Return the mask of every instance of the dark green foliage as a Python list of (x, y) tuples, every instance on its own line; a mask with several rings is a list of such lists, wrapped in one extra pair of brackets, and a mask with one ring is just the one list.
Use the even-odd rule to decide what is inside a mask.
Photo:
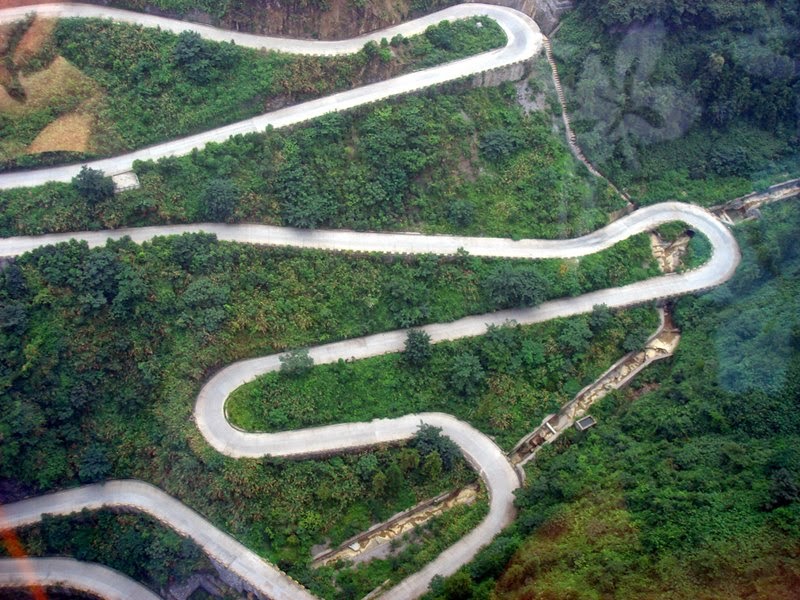
[(582, 0), (574, 13), (568, 15), (553, 42), (578, 138), (585, 153), (614, 181), (645, 202), (682, 199), (711, 205), (798, 174), (798, 97), (800, 85), (796, 64), (800, 42), (800, 20), (794, 0), (739, 2), (721, 0), (632, 2)]
[[(796, 406), (800, 391), (800, 346), (797, 335), (800, 310), (800, 251), (796, 243), (800, 222), (795, 202), (764, 208), (764, 220), (738, 226), (735, 231), (743, 250), (743, 262), (732, 281), (707, 295), (679, 300), (675, 313), (683, 335), (674, 360), (651, 366), (634, 381), (634, 393), (616, 392), (591, 409), (601, 424), (586, 434), (569, 433), (561, 442), (542, 451), (528, 470), (528, 484), (518, 495), (518, 524), (483, 551), (469, 569), (474, 585), (496, 579), (495, 595), (501, 600), (552, 595), (579, 597), (583, 589), (603, 590), (617, 598), (664, 597), (683, 599), (726, 596), (730, 590), (769, 588), (771, 598), (792, 598), (797, 581), (784, 575), (799, 569), (795, 549), (800, 529), (800, 416)], [(527, 536), (509, 565), (502, 549)], [(484, 561), (496, 551), (497, 560), (491, 568)], [(431, 598), (442, 598), (441, 587)]]
[(417, 450), (423, 460), (427, 459), (431, 454), (436, 453), (441, 460), (443, 467), (447, 470), (452, 469), (460, 456), (459, 449), (451, 439), (441, 433), (441, 429), (427, 424), (421, 423), (417, 432), (408, 445), (412, 448)]
[[(104, 510), (96, 512), (84, 511), (77, 516), (67, 517), (57, 517), (45, 516), (41, 523), (24, 529), (19, 533), (26, 552), (39, 556), (71, 556), (83, 561), (103, 564), (123, 573), (154, 590), (159, 590), (171, 583), (184, 583), (194, 571), (212, 571), (213, 567), (198, 546), (189, 539), (182, 537), (150, 518), (139, 514), (121, 515)], [(4, 548), (0, 545), (0, 554), (4, 553)]]
[(202, 207), (202, 217), (211, 221), (222, 222), (226, 221), (230, 218), (234, 211), (238, 202), (239, 193), (235, 184), (229, 180), (225, 179), (214, 179), (209, 182), (204, 191), (201, 199)]
[[(558, 135), (552, 132), (550, 117), (540, 113), (525, 115), (517, 104), (514, 87), (469, 90), (457, 94), (408, 97), (342, 114), (332, 114), (291, 130), (241, 136), (183, 157), (135, 165), (142, 188), (123, 193), (96, 209), (86, 206), (69, 186), (54, 184), (34, 189), (5, 190), (0, 193), (0, 233), (7, 235), (204, 220), (200, 199), (212, 180), (231, 181), (239, 191), (237, 206), (229, 220), (310, 227), (340, 227), (358, 229), (421, 229), (439, 232), (459, 231), (466, 234), (523, 237), (573, 237), (605, 225), (608, 213), (624, 204), (578, 166)], [(483, 160), (473, 152), (474, 137), (482, 131), (508, 127), (525, 141), (517, 152), (496, 164)]]
[(800, 477), (800, 472), (793, 472), (786, 468), (780, 468), (769, 475), (769, 487), (768, 498), (764, 505), (765, 510), (771, 511), (777, 508), (786, 506), (790, 506), (800, 500), (800, 486), (798, 483), (798, 477)]
[(0, 169), (23, 168), (118, 153), (244, 119), (290, 104), (349, 88), (389, 76), (439, 64), (497, 47), (505, 43), (505, 34), (497, 24), (485, 19), (484, 27), (478, 29), (470, 19), (452, 24), (453, 33), (462, 41), (447, 51), (433, 46), (423, 34), (414, 37), (394, 52), (386, 45), (369, 44), (363, 51), (338, 57), (298, 56), (239, 47), (232, 43), (204, 41), (198, 34), (186, 31), (176, 35), (166, 31), (119, 23), (109, 20), (72, 18), (59, 20), (53, 34), (51, 58), (58, 53), (92, 79), (105, 94), (92, 93), (97, 118), (92, 131), (91, 150), (87, 155), (58, 152), (25, 156), (12, 148), (28, 145), (45, 126), (84, 103), (88, 97), (74, 96), (16, 119), (0, 118), (4, 139), (17, 143), (9, 145), (11, 156), (0, 161)]
[[(589, 324), (586, 319), (574, 319), (566, 322), (562, 328), (558, 336), (558, 341), (565, 355), (570, 357), (576, 354), (583, 354), (589, 347), (592, 334)], [(625, 342), (623, 342), (623, 349), (625, 349)]]
[(502, 264), (495, 269), (485, 278), (485, 284), (489, 297), (499, 308), (528, 307), (538, 305), (549, 295), (546, 282), (535, 269), (527, 265), (518, 265)]
[(288, 352), (280, 356), (280, 369), (281, 373), (291, 376), (300, 376), (308, 372), (313, 366), (313, 359), (310, 357), (307, 349), (297, 349)]
[(638, 351), (643, 349), (645, 343), (653, 331), (641, 326), (640, 327), (636, 327), (627, 332), (623, 345), (623, 349), (627, 352)]
[(595, 305), (590, 316), (589, 324), (594, 334), (598, 333), (605, 329), (605, 327), (611, 323), (613, 316), (613, 314), (606, 304), (599, 305)]
[(184, 31), (179, 35), (173, 51), (174, 60), (182, 73), (192, 82), (199, 85), (205, 85), (211, 81), (222, 76), (226, 70), (235, 69), (238, 62), (244, 57), (230, 44), (215, 45), (214, 43), (205, 41), (196, 32)]
[(475, 396), (485, 379), (485, 373), (479, 357), (470, 353), (464, 353), (456, 356), (453, 360), (449, 375), (449, 382), (453, 390), (457, 393), (465, 397)]
[(410, 48), (410, 55), (419, 57), (423, 66), (432, 66), (446, 61), (445, 57), (452, 56), (467, 56), (486, 51), (491, 47), (486, 43), (487, 39), (495, 40), (495, 47), (499, 47), (505, 39), (505, 35), (494, 20), (482, 17), (472, 17), (451, 22), (446, 20), (427, 28), (423, 36), (410, 39), (412, 45), (415, 41), (417, 46)]
[(476, 213), (475, 206), (472, 202), (463, 200), (457, 200), (452, 202), (448, 211), (448, 221), (454, 226), (458, 228), (467, 228), (474, 222)]
[(80, 173), (72, 179), (72, 184), (76, 191), (91, 205), (95, 205), (107, 200), (113, 196), (115, 190), (113, 181), (102, 172), (88, 167), (84, 165), (81, 169)]
[(522, 137), (516, 130), (502, 129), (495, 129), (482, 134), (479, 146), (481, 152), (489, 161), (496, 162), (507, 158), (520, 150), (524, 141)]
[[(317, 366), (303, 379), (286, 380), (275, 375), (267, 375), (237, 390), (227, 404), (229, 419), (243, 429), (272, 431), (331, 423), (355, 422), (429, 411), (444, 412), (465, 420), (496, 439), (502, 447), (510, 449), (523, 435), (539, 425), (543, 417), (553, 412), (624, 354), (622, 345), (629, 332), (641, 326), (653, 332), (658, 324), (653, 310), (638, 309), (613, 315), (608, 324), (591, 339), (591, 344), (567, 358), (561, 345), (562, 333), (570, 322), (579, 321), (578, 330), (588, 331), (588, 315), (530, 327), (508, 326), (491, 328), (483, 337), (433, 345), (430, 359), (424, 368), (412, 367), (402, 354), (383, 356), (350, 363)], [(436, 470), (436, 456), (428, 468)], [(414, 456), (406, 457), (413, 464)]]
[[(0, 273), (0, 304), (4, 327), (0, 331), (0, 380), (4, 405), (0, 417), (0, 476), (36, 493), (109, 478), (136, 477), (158, 485), (258, 551), (324, 591), (336, 575), (328, 570), (317, 583), (305, 569), (311, 546), (329, 539), (335, 544), (424, 499), (467, 484), (475, 477), (458, 455), (446, 471), (440, 457), (437, 477), (435, 461), (411, 448), (397, 448), (310, 461), (232, 460), (197, 442), (197, 431), (190, 415), (199, 386), (217, 369), (237, 359), (392, 328), (385, 297), (370, 298), (392, 278), (384, 257), (273, 249), (218, 242), (213, 236), (200, 234), (160, 238), (139, 247), (124, 239), (93, 250), (77, 241), (37, 250), (11, 262)], [(157, 577), (182, 569), (159, 544), (155, 554), (127, 535), (117, 543), (127, 557)], [(118, 566), (112, 549), (94, 541), (89, 553), (77, 546), (57, 551)], [(440, 274), (430, 280), (433, 288), (469, 285), (453, 263), (443, 262)], [(451, 540), (475, 524), (472, 517), (466, 522), (449, 522), (440, 538)], [(442, 541), (434, 538), (415, 548), (427, 560)], [(437, 300), (437, 310), (463, 312), (451, 295), (447, 307)], [(66, 544), (69, 537), (62, 529), (53, 540)], [(415, 556), (406, 556), (401, 565), (417, 565)], [(476, 514), (479, 519), (485, 506), (480, 502)], [(299, 382), (304, 379), (282, 377), (286, 381)]]
[(111, 471), (112, 467), (108, 459), (108, 453), (106, 448), (98, 444), (93, 444), (87, 448), (79, 465), (78, 476), (82, 483), (92, 483), (106, 479)]
[(405, 358), (412, 366), (420, 367), (424, 365), (430, 360), (432, 353), (430, 342), (430, 337), (426, 332), (419, 330), (409, 330), (405, 344)]

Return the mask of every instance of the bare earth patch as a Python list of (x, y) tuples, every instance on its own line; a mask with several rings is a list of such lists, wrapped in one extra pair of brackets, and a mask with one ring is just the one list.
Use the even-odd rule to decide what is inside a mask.
[[(0, 54), (5, 54), (8, 50), (9, 44), (11, 40), (11, 34), (13, 27), (13, 25), (9, 23), (0, 24)], [(4, 4), (0, 4), (0, 7), (5, 8)]]
[(59, 55), (47, 68), (28, 76), (21, 76), (20, 80), (26, 93), (27, 100), (26, 105), (33, 109), (57, 103), (61, 104), (68, 103), (74, 107), (98, 93), (98, 87), (94, 81), (85, 75), (76, 67)]
[(84, 152), (88, 149), (93, 117), (88, 114), (71, 113), (62, 116), (44, 128), (37, 136), (28, 148), (27, 153), (32, 154), (53, 151), (63, 151)]
[(54, 20), (41, 19), (37, 17), (22, 37), (16, 47), (13, 58), (14, 63), (19, 67), (23, 67), (33, 58), (38, 54), (43, 46), (50, 38), (56, 24)]
[(4, 87), (0, 84), (0, 114), (17, 115), (24, 111), (24, 105), (10, 96)]

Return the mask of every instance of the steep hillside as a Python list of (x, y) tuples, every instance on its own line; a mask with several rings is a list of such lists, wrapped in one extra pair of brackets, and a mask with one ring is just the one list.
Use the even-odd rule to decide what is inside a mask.
[(796, 0), (736, 2), (718, 0), (650, 2), (580, 1), (552, 40), (579, 143), (592, 161), (636, 199), (647, 204), (672, 198), (710, 205), (777, 181), (796, 176), (800, 170), (800, 156), (797, 151), (800, 131), (800, 14)]

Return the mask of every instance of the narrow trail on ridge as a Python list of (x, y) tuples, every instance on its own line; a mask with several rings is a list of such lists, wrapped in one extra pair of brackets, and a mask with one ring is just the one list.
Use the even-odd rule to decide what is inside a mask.
[[(706, 209), (674, 202), (645, 207), (591, 234), (570, 240), (526, 240), (302, 230), (254, 225), (205, 224), (150, 227), (0, 239), (0, 256), (13, 256), (68, 239), (85, 240), (90, 246), (100, 246), (109, 239), (127, 236), (140, 243), (159, 236), (202, 231), (216, 234), (219, 239), (243, 243), (368, 252), (454, 254), (462, 248), (476, 256), (527, 258), (576, 258), (597, 252), (629, 237), (670, 221), (683, 221), (708, 237), (714, 253), (704, 266), (686, 273), (661, 276), (630, 285), (548, 302), (533, 308), (507, 310), (423, 327), (434, 343), (484, 334), (488, 326), (513, 321), (525, 325), (588, 312), (597, 304), (623, 307), (705, 290), (727, 281), (740, 261), (739, 247), (730, 231)], [(423, 413), (362, 423), (339, 424), (278, 433), (244, 432), (232, 426), (225, 417), (225, 401), (240, 385), (279, 368), (280, 354), (236, 362), (218, 372), (204, 385), (196, 401), (194, 418), (203, 436), (216, 450), (231, 457), (305, 457), (409, 439), (422, 421), (440, 428), (456, 443), (484, 481), (490, 494), (490, 514), (473, 530), (420, 570), (379, 597), (403, 600), (424, 594), (434, 576), (453, 574), (514, 519), (513, 493), (522, 482), (503, 451), (488, 437), (455, 417), (439, 413)], [(346, 42), (314, 42), (245, 36), (184, 22), (93, 6), (58, 4), (0, 11), (0, 23), (13, 17), (13, 10), (63, 16), (102, 16), (180, 31), (190, 29), (213, 39), (253, 39), (251, 43), (289, 51), (294, 43), (304, 51), (345, 52), (360, 48), (365, 41), (401, 33), (409, 35), (443, 19), (486, 14), (498, 21), (510, 40), (505, 48), (453, 63), (338, 94), (132, 154), (90, 164), (109, 173), (129, 170), (133, 160), (180, 154), (239, 133), (289, 125), (325, 114), (529, 59), (540, 51), (543, 39), (532, 19), (511, 9), (475, 4), (461, 5), (406, 24)], [(0, 528), (14, 528), (35, 523), (45, 514), (67, 515), (86, 509), (112, 507), (143, 511), (192, 539), (210, 555), (242, 579), (248, 587), (271, 598), (313, 598), (309, 591), (177, 500), (148, 483), (127, 480), (80, 487), (2, 506), (4, 516)], [(405, 329), (313, 347), (308, 352), (317, 364), (398, 352), (404, 347)], [(0, 175), (0, 188), (69, 180), (79, 169), (78, 165)], [(76, 569), (87, 569), (85, 580), (96, 579), (98, 590), (109, 584), (107, 570), (75, 562)], [(9, 585), (8, 569), (0, 568), (0, 585)]]

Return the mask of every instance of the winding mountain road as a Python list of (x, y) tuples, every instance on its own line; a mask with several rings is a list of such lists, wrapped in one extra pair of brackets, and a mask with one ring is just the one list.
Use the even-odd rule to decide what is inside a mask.
[[(16, 256), (42, 246), (75, 238), (99, 247), (108, 239), (129, 236), (138, 243), (160, 236), (202, 231), (216, 234), (219, 239), (244, 243), (367, 252), (455, 254), (461, 247), (473, 255), (522, 258), (575, 258), (601, 251), (630, 236), (669, 221), (683, 221), (708, 237), (714, 253), (703, 267), (680, 275), (666, 275), (626, 286), (548, 302), (534, 308), (503, 311), (424, 327), (434, 342), (479, 335), (490, 325), (512, 320), (526, 325), (587, 312), (596, 304), (620, 307), (701, 291), (719, 285), (731, 277), (741, 257), (732, 233), (707, 210), (683, 203), (663, 203), (641, 209), (589, 235), (569, 240), (527, 240), (303, 230), (255, 225), (206, 224), (151, 227), (0, 239), (0, 256)], [(278, 433), (252, 433), (235, 429), (225, 417), (225, 401), (238, 386), (280, 367), (279, 354), (234, 363), (214, 375), (200, 391), (195, 408), (195, 422), (210, 445), (231, 457), (285, 456), (298, 457), (339, 451), (406, 439), (413, 435), (421, 421), (439, 427), (454, 440), (485, 482), (490, 494), (490, 513), (479, 526), (419, 571), (380, 596), (404, 600), (422, 595), (435, 575), (451, 575), (514, 518), (513, 493), (521, 481), (503, 452), (487, 436), (449, 415), (428, 413)], [(288, 50), (300, 42), (306, 52), (316, 45), (327, 52), (353, 51), (369, 39), (409, 34), (443, 18), (488, 14), (500, 22), (509, 37), (509, 45), (501, 50), (297, 106), (231, 126), (159, 146), (137, 153), (92, 164), (108, 172), (128, 169), (133, 160), (175, 154), (241, 133), (295, 122), (529, 58), (538, 51), (542, 39), (534, 23), (522, 14), (501, 7), (467, 4), (351, 42), (301, 42), (262, 37), (252, 43)], [(2, 528), (14, 528), (37, 522), (45, 514), (70, 514), (86, 508), (117, 507), (143, 511), (194, 540), (207, 552), (258, 591), (272, 598), (313, 598), (308, 591), (177, 500), (150, 485), (136, 481), (115, 481), (32, 498), (4, 506)], [(400, 330), (319, 346), (309, 351), (316, 364), (402, 351), (407, 332)], [(68, 4), (34, 8), (63, 16), (104, 16), (177, 30), (191, 29), (208, 36), (224, 34), (206, 27), (98, 7)], [(32, 172), (0, 175), (0, 188), (71, 179), (78, 167), (63, 167)], [(107, 570), (88, 564), (86, 578), (95, 578), (98, 591), (109, 584)], [(0, 11), (0, 21), (29, 12), (32, 7)], [(12, 581), (8, 568), (0, 568), (0, 586)], [(223, 39), (251, 37), (225, 31)]]
[[(528, 60), (540, 52), (544, 38), (535, 22), (524, 14), (506, 7), (480, 4), (461, 4), (403, 24), (349, 40), (333, 42), (264, 37), (227, 31), (192, 23), (99, 6), (75, 4), (44, 4), (32, 6), (0, 10), (0, 23), (16, 21), (31, 12), (50, 17), (88, 17), (111, 18), (117, 21), (165, 29), (175, 32), (190, 30), (210, 39), (233, 41), (244, 46), (269, 49), (290, 53), (333, 55), (352, 53), (360, 50), (367, 41), (393, 37), (398, 34), (408, 36), (423, 32), (429, 26), (445, 20), (454, 20), (477, 16), (488, 16), (495, 20), (506, 33), (508, 43), (502, 48), (471, 57), (327, 96), (197, 134), (149, 147), (127, 154), (87, 163), (89, 167), (100, 170), (110, 175), (130, 171), (137, 160), (156, 160), (163, 157), (185, 155), (212, 142), (221, 143), (235, 135), (264, 131), (267, 127), (282, 128), (315, 118), (331, 112), (345, 110)], [(79, 171), (82, 165), (78, 164), (37, 170), (0, 174), (0, 189), (35, 186), (51, 181), (69, 182)]]
[[(525, 325), (588, 312), (597, 304), (619, 307), (705, 290), (729, 280), (740, 260), (739, 247), (729, 229), (705, 209), (681, 203), (663, 203), (641, 209), (589, 235), (569, 240), (521, 240), (327, 231), (311, 231), (253, 225), (199, 225), (154, 227), (0, 239), (0, 255), (15, 256), (42, 246), (73, 238), (86, 240), (92, 246), (102, 245), (108, 239), (129, 235), (138, 243), (158, 236), (201, 231), (214, 232), (220, 239), (246, 243), (376, 252), (454, 254), (460, 247), (475, 255), (535, 258), (579, 257), (603, 250), (630, 236), (670, 221), (683, 221), (707, 236), (714, 250), (711, 259), (699, 269), (678, 275), (667, 275), (624, 286), (544, 303), (534, 308), (506, 310), (423, 327), (434, 343), (483, 334), (488, 325), (500, 325), (510, 320)], [(504, 453), (487, 436), (449, 415), (428, 413), (362, 423), (349, 423), (278, 433), (250, 433), (234, 428), (225, 417), (225, 403), (230, 394), (243, 384), (280, 367), (280, 354), (233, 363), (213, 376), (200, 391), (195, 408), (195, 421), (205, 438), (216, 450), (233, 457), (258, 457), (268, 455), (290, 457), (311, 456), (411, 438), (421, 421), (439, 427), (455, 441), (486, 483), (491, 498), (489, 515), (479, 526), (422, 569), (381, 596), (394, 599), (414, 598), (425, 592), (433, 576), (452, 574), (514, 519), (513, 492), (521, 483)], [(124, 506), (143, 510), (192, 539), (255, 588), (274, 598), (305, 598), (311, 596), (294, 582), (176, 500), (144, 483), (127, 481), (80, 488), (4, 506), (7, 528), (34, 522), (46, 513), (67, 514), (89, 507)], [(405, 329), (314, 347), (309, 352), (316, 364), (332, 363), (340, 359), (358, 359), (403, 350)], [(239, 556), (234, 563), (218, 557)], [(239, 546), (234, 554), (229, 550), (231, 543)]]
[(66, 558), (42, 558), (38, 559), (0, 559), (0, 582), (7, 587), (26, 588), (33, 582), (43, 586), (63, 588), (91, 593), (107, 600), (162, 600), (158, 596), (143, 586), (112, 569), (99, 565)]

